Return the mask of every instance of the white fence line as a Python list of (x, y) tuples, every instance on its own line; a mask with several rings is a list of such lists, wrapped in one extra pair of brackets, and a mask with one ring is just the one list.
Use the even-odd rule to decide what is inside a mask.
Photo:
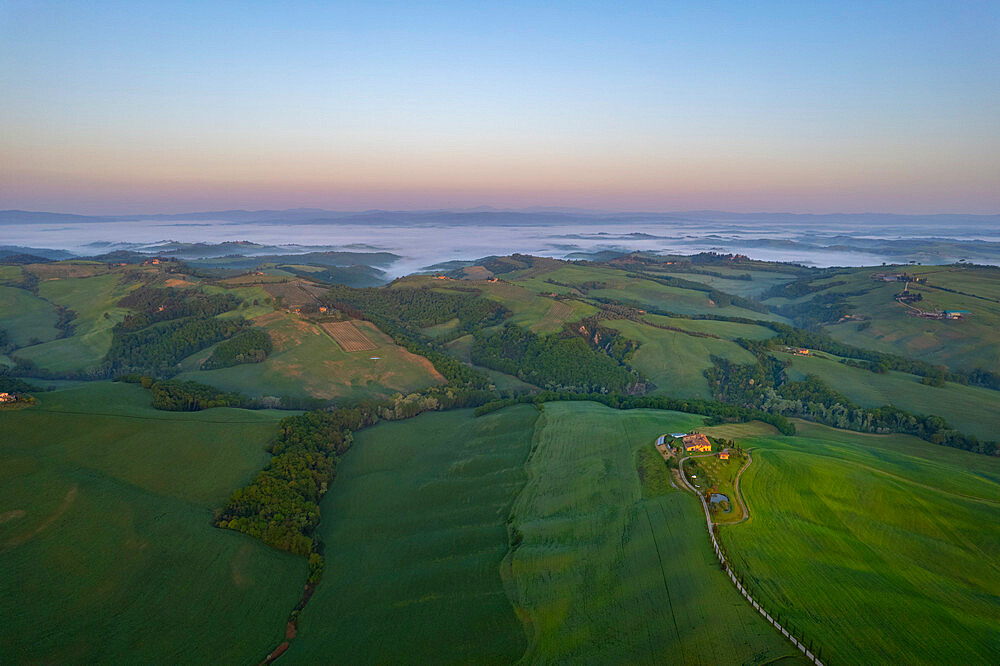
[(797, 647), (811, 661), (817, 666), (824, 666), (820, 659), (768, 614), (764, 609), (749, 593), (736, 577), (717, 541), (708, 505), (703, 495), (696, 490), (688, 481), (683, 469), (683, 459), (679, 465), (681, 479), (696, 495), (700, 499), (705, 514), (708, 532), (714, 549), (720, 562), (739, 591), (751, 604), (755, 609)]

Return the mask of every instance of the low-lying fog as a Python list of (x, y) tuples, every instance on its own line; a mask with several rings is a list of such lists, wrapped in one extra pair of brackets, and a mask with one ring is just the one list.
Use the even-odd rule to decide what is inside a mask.
[(418, 226), (397, 224), (233, 222), (206, 220), (145, 220), (73, 223), (7, 224), (0, 226), (1, 244), (69, 250), (80, 255), (92, 255), (167, 240), (210, 243), (238, 240), (274, 245), (320, 246), (330, 250), (389, 251), (404, 257), (386, 270), (393, 277), (419, 271), (440, 262), (508, 254), (516, 252), (562, 258), (604, 250), (691, 254), (703, 251), (746, 254), (755, 259), (795, 262), (820, 267), (914, 262), (949, 263), (962, 259), (979, 263), (1000, 263), (1000, 230), (987, 225), (942, 229), (919, 225), (873, 226), (812, 223), (806, 228), (795, 222), (740, 223), (696, 221), (629, 222), (615, 221), (507, 225), (427, 223)]

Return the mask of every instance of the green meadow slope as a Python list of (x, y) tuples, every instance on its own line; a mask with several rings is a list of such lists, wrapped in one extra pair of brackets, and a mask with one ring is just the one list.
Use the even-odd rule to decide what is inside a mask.
[(149, 393), (131, 385), (101, 382), (39, 395), (37, 406), (0, 413), (0, 642), (5, 660), (21, 663), (254, 663), (283, 635), (284, 618), (297, 599), (306, 573), (305, 561), (238, 534), (211, 527), (213, 512), (269, 458), (265, 450), (282, 414), (220, 408), (198, 413), (169, 413), (151, 409)]
[(741, 438), (742, 426), (722, 426), (718, 434), (739, 438), (745, 447), (753, 447), (753, 463), (742, 476), (742, 490), (752, 516), (747, 523), (721, 529), (721, 537), (736, 568), (767, 607), (781, 609), (782, 621), (816, 640), (832, 663), (996, 663), (1000, 657), (1000, 626), (996, 621), (1000, 600), (1000, 535), (996, 518), (1000, 505), (1000, 461), (898, 435), (861, 435), (798, 421), (799, 436), (755, 435)]
[(719, 567), (707, 536), (702, 511), (694, 497), (661, 483), (651, 492), (645, 492), (637, 468), (637, 452), (649, 448), (660, 433), (697, 427), (700, 416), (648, 410), (617, 411), (592, 403), (547, 403), (535, 429), (532, 454), (528, 464), (530, 479), (514, 505), (511, 518), (521, 541), (507, 563), (515, 602), (525, 618), (530, 641), (524, 660), (531, 663), (652, 663), (719, 664), (768, 663), (787, 657), (792, 664), (801, 656), (739, 594)]
[[(764, 301), (769, 304), (801, 303), (816, 298), (831, 298), (839, 294), (846, 304), (848, 312), (867, 321), (860, 322), (851, 320), (824, 322), (825, 331), (842, 342), (879, 351), (904, 355), (962, 370), (1000, 367), (1000, 283), (1000, 267), (946, 266), (902, 266), (879, 268), (844, 269), (834, 276), (812, 281), (811, 286), (827, 288), (793, 299), (775, 298)], [(910, 284), (908, 290), (923, 297), (912, 305), (923, 311), (946, 310), (967, 310), (971, 313), (959, 321), (926, 319), (909, 315), (909, 308), (894, 301), (894, 296), (903, 289), (903, 282), (879, 282), (871, 277), (875, 272), (906, 273), (922, 278), (923, 282)]]
[(322, 538), (328, 544), (325, 577), (301, 617), (298, 635), (285, 659), (292, 663), (511, 663), (517, 660), (526, 646), (523, 630), (505, 593), (499, 566), (509, 546), (506, 519), (511, 504), (527, 479), (524, 468), (538, 411), (527, 405), (475, 419), (469, 410), (427, 414), (404, 422), (385, 423), (359, 433), (355, 447), (343, 460), (335, 483), (323, 502)]
[(323, 505), (322, 535), (327, 547), (326, 576), (300, 618), (299, 633), (285, 657), (291, 664), (335, 660), (356, 663), (623, 663), (765, 663), (782, 658), (797, 661), (795, 650), (741, 599), (715, 560), (696, 499), (670, 487), (662, 461), (637, 463), (638, 452), (649, 452), (653, 439), (665, 430), (693, 428), (702, 417), (646, 410), (622, 412), (591, 403), (548, 403), (540, 414), (533, 406), (512, 407), (474, 420), (468, 410), (426, 414), (408, 421), (382, 424), (360, 433)]
[(808, 374), (815, 374), (833, 389), (843, 394), (861, 406), (872, 407), (890, 404), (915, 414), (932, 414), (945, 418), (952, 427), (985, 440), (994, 440), (1000, 437), (1000, 391), (948, 382), (942, 388), (922, 384), (920, 377), (896, 371), (879, 374), (845, 365), (829, 354), (798, 356), (785, 353), (774, 353), (777, 358), (790, 361), (791, 365), (787, 372), (791, 380), (798, 380)]
[(121, 282), (121, 274), (110, 273), (89, 277), (68, 277), (43, 280), (38, 287), (39, 296), (54, 304), (65, 306), (77, 314), (71, 322), (74, 329), (73, 335), (17, 350), (15, 356), (32, 362), (42, 369), (57, 372), (86, 371), (99, 365), (110, 347), (113, 327), (125, 317), (127, 310), (117, 306), (116, 302), (129, 291), (129, 287)]
[[(749, 352), (732, 341), (709, 337), (693, 336), (686, 333), (658, 328), (631, 320), (607, 320), (602, 325), (619, 331), (627, 338), (639, 342), (640, 346), (631, 357), (629, 364), (651, 380), (656, 386), (654, 393), (680, 398), (712, 398), (704, 371), (712, 367), (711, 356), (718, 356), (735, 363), (752, 363), (755, 359)], [(713, 324), (726, 322), (707, 322)]]
[(5, 330), (9, 341), (20, 347), (35, 343), (47, 342), (59, 336), (60, 332), (55, 326), (58, 320), (58, 314), (51, 303), (23, 289), (7, 286), (0, 286), (0, 329)]
[(272, 339), (274, 350), (265, 361), (212, 370), (199, 370), (200, 364), (212, 354), (210, 347), (183, 360), (178, 379), (198, 381), (230, 391), (238, 391), (255, 397), (265, 395), (322, 398), (320, 399), (387, 397), (396, 392), (407, 393), (443, 383), (441, 377), (426, 358), (413, 354), (393, 343), (391, 339), (368, 322), (358, 322), (357, 326), (377, 347), (372, 350), (346, 352), (318, 325), (288, 312), (275, 311), (252, 320), (254, 324), (264, 329)]

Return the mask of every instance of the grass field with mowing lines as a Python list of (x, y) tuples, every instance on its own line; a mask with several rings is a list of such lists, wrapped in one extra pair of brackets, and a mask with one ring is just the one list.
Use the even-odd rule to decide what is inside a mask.
[(822, 353), (823, 358), (815, 355), (799, 356), (783, 353), (774, 353), (775, 358), (792, 361), (791, 367), (786, 371), (792, 380), (800, 379), (807, 374), (816, 374), (832, 388), (862, 406), (872, 407), (890, 404), (916, 414), (932, 414), (945, 418), (951, 427), (986, 440), (1000, 440), (1000, 391), (947, 382), (943, 388), (920, 384), (920, 377), (896, 371), (879, 374), (841, 364), (833, 355)]
[(91, 277), (63, 278), (46, 280), (39, 284), (39, 295), (54, 304), (66, 306), (78, 315), (71, 321), (75, 331), (72, 336), (17, 350), (15, 356), (34, 362), (41, 368), (58, 372), (87, 370), (99, 365), (110, 347), (113, 327), (123, 319), (128, 310), (114, 304), (138, 283), (129, 286), (120, 284), (120, 273), (108, 273)]
[[(1000, 652), (1000, 626), (995, 621), (1000, 598), (1000, 535), (995, 518), (1000, 507), (1000, 461), (903, 436), (860, 435), (797, 421), (799, 436), (759, 435), (742, 440), (744, 447), (753, 447), (753, 461), (740, 482), (752, 518), (745, 524), (721, 529), (722, 539), (735, 565), (764, 604), (782, 609), (782, 620), (815, 638), (833, 663), (995, 663)], [(730, 437), (738, 435), (739, 426), (727, 426)]]
[(52, 304), (26, 290), (7, 286), (0, 286), (0, 329), (6, 330), (9, 340), (18, 346), (28, 345), (34, 339), (41, 343), (55, 339), (61, 332), (54, 327), (58, 320), (58, 316)]
[[(444, 382), (426, 358), (415, 355), (392, 343), (391, 339), (367, 322), (357, 322), (358, 329), (376, 345), (369, 353), (347, 353), (316, 325), (285, 312), (274, 312), (254, 320), (255, 325), (263, 327), (270, 335), (275, 349), (265, 361), (206, 371), (198, 370), (200, 361), (212, 354), (210, 348), (185, 359), (179, 379), (202, 382), (230, 391), (237, 391), (253, 396), (269, 395), (331, 399), (344, 397), (359, 398), (390, 395), (396, 391), (406, 393)], [(380, 360), (371, 360), (369, 356), (379, 356)]]
[(629, 320), (607, 320), (601, 324), (619, 331), (627, 338), (639, 341), (641, 345), (628, 363), (650, 379), (657, 387), (654, 393), (681, 398), (711, 398), (709, 383), (702, 372), (712, 366), (711, 355), (720, 356), (738, 363), (751, 363), (755, 360), (750, 353), (732, 341), (690, 336), (684, 333), (660, 329)]
[(133, 385), (100, 382), (38, 396), (38, 406), (0, 414), (0, 540), (0, 618), (0, 639), (5, 657), (21, 663), (256, 663), (283, 634), (284, 620), (297, 599), (307, 570), (305, 560), (269, 548), (249, 537), (211, 527), (213, 511), (269, 459), (265, 449), (284, 413), (222, 409), (191, 413), (162, 412), (149, 408), (150, 394)]
[(789, 663), (798, 663), (797, 651), (744, 601), (720, 568), (711, 547), (699, 503), (692, 495), (674, 490), (662, 482), (644, 489), (635, 465), (638, 450), (650, 449), (657, 434), (698, 427), (700, 416), (647, 410), (615, 411), (594, 403), (547, 403), (535, 429), (532, 455), (528, 463), (529, 481), (513, 507), (514, 526), (524, 538), (510, 560), (509, 576), (517, 606), (522, 609), (531, 639), (524, 663), (683, 663), (687, 664), (770, 663), (787, 655)]
[(506, 595), (499, 568), (508, 547), (506, 520), (511, 503), (526, 481), (525, 465), (538, 412), (533, 406), (520, 406), (473, 420), (470, 410), (426, 414), (404, 422), (384, 423), (358, 434), (355, 446), (340, 464), (337, 481), (323, 501), (322, 538), (327, 545), (326, 576), (301, 617), (298, 636), (283, 661), (303, 663), (513, 663), (521, 656), (525, 645), (524, 631)]

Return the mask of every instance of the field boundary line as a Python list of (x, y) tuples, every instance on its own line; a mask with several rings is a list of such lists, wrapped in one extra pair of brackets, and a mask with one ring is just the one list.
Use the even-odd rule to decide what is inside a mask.
[[(683, 463), (689, 458), (710, 456), (714, 454), (704, 454), (697, 456), (686, 456), (679, 461), (680, 476), (685, 485), (697, 496), (701, 503), (705, 516), (708, 533), (715, 552), (720, 563), (737, 589), (751, 605), (756, 610), (773, 626), (811, 661), (817, 666), (825, 666), (819, 657), (803, 644), (791, 633), (780, 624), (776, 618), (772, 617), (737, 578), (730, 565), (723, 550), (718, 543), (708, 505), (703, 495), (697, 492), (687, 479), (683, 469)], [(745, 517), (750, 516), (747, 511)]]
[[(238, 424), (268, 423), (265, 421), (229, 420), (218, 420), (183, 418), (173, 418), (153, 416), (86, 411), (35, 408), (31, 411), (36, 412), (58, 414), (66, 414), (120, 418), (124, 418), (136, 420), (158, 421), (184, 423)], [(290, 416), (293, 412), (299, 410), (288, 410)], [(183, 412), (173, 412), (178, 414)]]

